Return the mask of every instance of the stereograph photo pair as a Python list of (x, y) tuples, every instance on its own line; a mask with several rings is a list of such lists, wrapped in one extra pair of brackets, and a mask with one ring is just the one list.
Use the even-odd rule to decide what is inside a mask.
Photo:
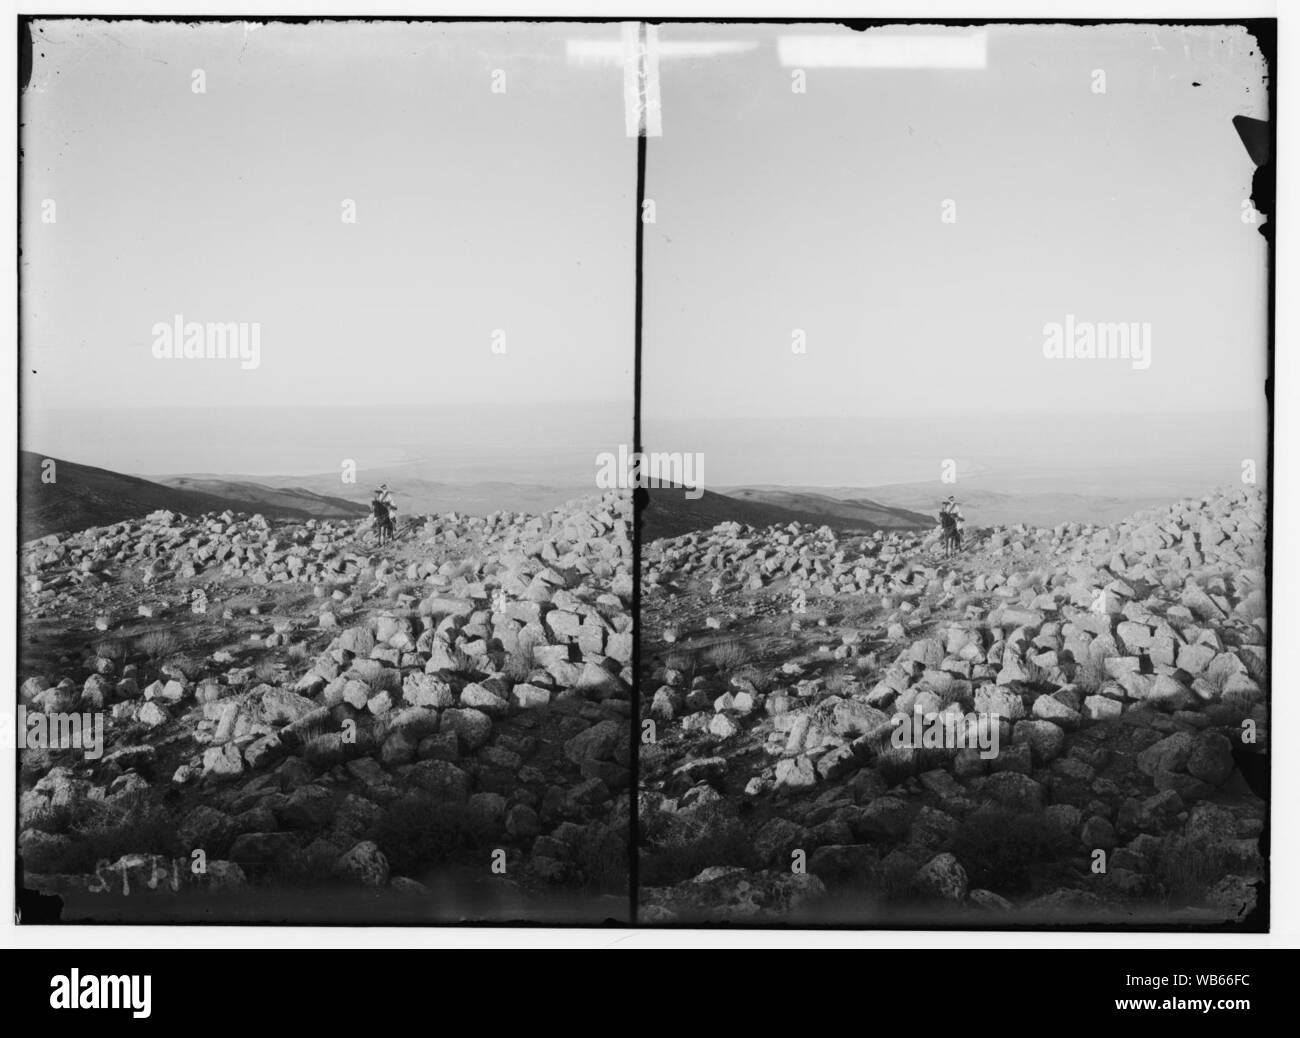
[(721, 21), (30, 19), (20, 22), (20, 433), (17, 896), (22, 922), (674, 925), (1262, 930), (1268, 925), (1270, 427), (1274, 22), (880, 23)]

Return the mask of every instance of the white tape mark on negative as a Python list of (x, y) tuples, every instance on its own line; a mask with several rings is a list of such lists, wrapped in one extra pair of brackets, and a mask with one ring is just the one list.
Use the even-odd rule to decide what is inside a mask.
[(624, 77), (625, 129), (628, 136), (662, 136), (662, 124), (659, 77), (659, 43), (656, 26), (645, 26), (643, 35), (641, 22), (622, 23), (622, 44)]

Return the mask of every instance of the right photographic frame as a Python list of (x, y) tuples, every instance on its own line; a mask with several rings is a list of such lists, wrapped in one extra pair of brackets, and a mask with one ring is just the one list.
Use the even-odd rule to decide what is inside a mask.
[(1268, 926), (1270, 525), (1275, 21), (937, 24), (730, 21), (641, 25), (637, 90), (641, 107), (638, 597), (637, 920), (649, 925), (1266, 930)]

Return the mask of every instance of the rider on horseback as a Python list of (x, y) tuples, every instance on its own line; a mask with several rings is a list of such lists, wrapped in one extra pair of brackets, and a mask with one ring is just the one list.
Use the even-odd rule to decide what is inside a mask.
[(381, 484), (374, 492), (371, 502), (372, 516), (378, 535), (378, 539), (381, 544), (392, 537), (395, 529), (396, 513), (396, 506), (391, 493), (388, 489), (386, 484)]
[(946, 553), (961, 550), (962, 530), (965, 520), (956, 501), (954, 496), (950, 495), (941, 506), (939, 517), (942, 530), (942, 538)]

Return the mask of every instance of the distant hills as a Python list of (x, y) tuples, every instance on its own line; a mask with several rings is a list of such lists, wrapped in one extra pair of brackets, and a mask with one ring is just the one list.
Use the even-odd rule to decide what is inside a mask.
[[(141, 517), (161, 508), (192, 515), (213, 511), (259, 512), (270, 518), (299, 519), (315, 518), (356, 519), (365, 516), (374, 486), (387, 482), (402, 516), (442, 513), (484, 514), (501, 510), (541, 513), (594, 491), (594, 486), (528, 484), (500, 481), (442, 482), (419, 476), (408, 466), (366, 470), (357, 483), (343, 484), (337, 472), (300, 476), (251, 477), (235, 475), (187, 474), (143, 478), (24, 451), (20, 453), (21, 535), (23, 540)], [(682, 488), (651, 488), (641, 534), (645, 540), (676, 536), (732, 521), (758, 527), (796, 522), (828, 525), (841, 532), (922, 529), (934, 526), (940, 502), (953, 492), (970, 524), (980, 526), (1022, 523), (1049, 527), (1067, 521), (1113, 523), (1137, 510), (1169, 503), (1169, 494), (1115, 495), (1024, 490), (1000, 491), (973, 486), (969, 480), (953, 486), (930, 482), (855, 488), (756, 486), (724, 488), (690, 500)], [(56, 483), (42, 483), (42, 465), (48, 458), (56, 463)]]
[[(349, 501), (293, 492), (284, 492), (250, 483), (213, 481), (205, 483), (181, 480), (173, 485), (54, 458), (27, 451), (19, 451), (20, 539), (26, 541), (57, 532), (70, 532), (142, 517), (160, 508), (190, 515), (225, 511), (260, 512), (270, 518), (295, 518), (360, 516), (367, 508)], [(53, 462), (53, 482), (42, 481), (46, 461)]]
[(794, 488), (772, 488), (753, 487), (724, 491), (725, 495), (736, 499), (779, 507), (798, 513), (821, 517), (824, 522), (865, 529), (910, 529), (934, 526), (938, 504), (937, 500), (930, 512), (883, 504), (864, 496), (836, 497), (814, 490)]
[(159, 477), (158, 482), (162, 485), (189, 492), (195, 492), (243, 503), (241, 510), (288, 516), (297, 515), (320, 518), (355, 518), (369, 513), (367, 504), (296, 487), (275, 487), (252, 481), (216, 478), (202, 478), (186, 476)]
[(933, 525), (941, 502), (950, 494), (955, 496), (967, 521), (974, 526), (1017, 525), (1053, 526), (1065, 522), (1114, 523), (1141, 509), (1166, 505), (1191, 491), (1176, 493), (1152, 487), (1147, 493), (1134, 492), (1114, 494), (1097, 492), (1088, 486), (1076, 493), (1034, 489), (1029, 485), (1001, 490), (987, 489), (972, 479), (950, 485), (937, 482), (904, 483), (858, 488), (750, 487), (723, 491), (732, 496), (755, 493), (766, 498), (789, 494), (811, 508), (813, 502), (824, 500), (839, 504), (851, 504), (867, 495), (881, 507), (921, 514), (927, 525)]
[(813, 492), (801, 492), (778, 488), (743, 488), (725, 493), (706, 491), (698, 498), (690, 499), (683, 488), (662, 487), (649, 489), (649, 503), (642, 520), (642, 539), (647, 541), (711, 528), (723, 522), (736, 522), (758, 527), (796, 522), (828, 525), (840, 531), (858, 530), (872, 532), (878, 529), (918, 529), (934, 525), (935, 520), (927, 515), (888, 506), (860, 497), (850, 500), (839, 500)]
[[(548, 511), (578, 497), (598, 492), (594, 484), (533, 484), (490, 480), (438, 481), (416, 474), (421, 470), (408, 464), (363, 470), (356, 483), (343, 484), (338, 472), (293, 476), (251, 476), (195, 474), (157, 477), (158, 482), (183, 488), (260, 500), (253, 495), (271, 493), (283, 506), (322, 508), (325, 501), (335, 507), (353, 507), (366, 511), (375, 487), (385, 482), (392, 493), (401, 516), (452, 512), (481, 515), (503, 510), (536, 513)], [(318, 510), (312, 514), (326, 514)]]
[(650, 506), (643, 519), (642, 536), (644, 540), (676, 536), (731, 521), (758, 527), (795, 521), (828, 525), (838, 531), (927, 529), (936, 526), (939, 506), (950, 493), (955, 496), (968, 523), (974, 526), (1014, 525), (1052, 526), (1065, 522), (1114, 523), (1141, 509), (1166, 505), (1172, 497), (1167, 493), (1102, 494), (1088, 491), (1075, 493), (1032, 490), (999, 491), (971, 485), (971, 480), (952, 486), (935, 481), (866, 487), (795, 487), (767, 485), (719, 488), (691, 501), (680, 488), (650, 489)]
[[(596, 490), (595, 486), (525, 484), (500, 481), (445, 483), (413, 476), (401, 466), (367, 470), (356, 484), (343, 484), (338, 474), (258, 477), (200, 474), (163, 475), (147, 478), (67, 461), (28, 451), (20, 451), (21, 539), (26, 541), (57, 532), (71, 532), (144, 516), (161, 508), (190, 515), (231, 510), (282, 519), (357, 519), (369, 514), (369, 500), (376, 485), (387, 482), (402, 516), (438, 513), (486, 514), (501, 510), (542, 513)], [(42, 483), (42, 465), (48, 460), (54, 462), (55, 483)]]

